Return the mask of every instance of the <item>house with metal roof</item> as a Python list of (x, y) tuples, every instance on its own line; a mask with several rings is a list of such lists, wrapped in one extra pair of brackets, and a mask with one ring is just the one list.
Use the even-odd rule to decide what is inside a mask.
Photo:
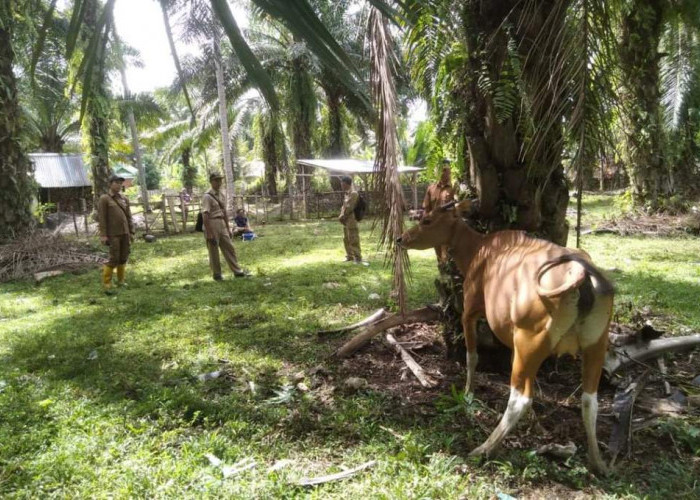
[(134, 167), (121, 163), (113, 163), (112, 168), (113, 174), (118, 175), (124, 178), (125, 180), (123, 184), (124, 188), (131, 187), (134, 183), (138, 175), (138, 170)]
[(80, 154), (38, 153), (33, 153), (28, 155), (34, 166), (34, 176), (39, 188), (39, 194), (38, 198), (41, 203), (55, 203), (58, 209), (79, 211), (82, 199), (89, 202), (92, 196), (92, 187)]

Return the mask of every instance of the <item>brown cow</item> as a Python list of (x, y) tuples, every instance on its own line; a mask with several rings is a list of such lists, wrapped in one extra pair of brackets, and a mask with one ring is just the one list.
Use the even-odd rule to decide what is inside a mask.
[(499, 424), (485, 443), (472, 451), (472, 455), (490, 455), (531, 406), (535, 376), (543, 360), (552, 354), (576, 353), (581, 351), (583, 359), (583, 377), (582, 415), (587, 436), (589, 462), (598, 472), (605, 473), (606, 467), (601, 457), (596, 436), (597, 391), (608, 343), (607, 333), (612, 311), (614, 287), (593, 265), (585, 252), (560, 246), (544, 240), (533, 238), (520, 231), (505, 230), (484, 235), (472, 230), (457, 213), (469, 205), (463, 201), (455, 210), (455, 203), (444, 205), (422, 219), (420, 223), (404, 233), (396, 242), (407, 249), (425, 249), (447, 244), (456, 263), (464, 277), (464, 309), (462, 321), (467, 350), (467, 393), (473, 389), (474, 374), (478, 358), (476, 350), (476, 320), (484, 315), (491, 329), (501, 342), (513, 350), (510, 397), (507, 408)]

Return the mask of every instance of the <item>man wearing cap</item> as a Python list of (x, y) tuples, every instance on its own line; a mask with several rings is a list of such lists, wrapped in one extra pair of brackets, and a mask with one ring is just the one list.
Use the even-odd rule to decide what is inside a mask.
[(124, 178), (113, 174), (109, 180), (109, 192), (100, 197), (97, 208), (100, 239), (102, 243), (109, 246), (109, 262), (103, 266), (102, 280), (105, 293), (111, 294), (112, 290), (112, 283), (113, 269), (117, 269), (117, 286), (125, 286), (125, 269), (130, 251), (130, 246), (134, 238), (134, 228), (128, 200), (121, 192)]
[(341, 179), (341, 188), (345, 193), (344, 202), (340, 212), (339, 221), (344, 227), (344, 243), (346, 254), (345, 260), (366, 265), (362, 260), (358, 222), (355, 217), (354, 211), (359, 199), (359, 194), (353, 187), (352, 178), (344, 175)]
[[(440, 179), (435, 183), (431, 184), (428, 188), (423, 203), (423, 214), (426, 215), (436, 208), (455, 199), (455, 190), (451, 183), (451, 167), (449, 159), (443, 159)], [(447, 260), (447, 246), (435, 247), (439, 265), (443, 263)]]
[(220, 248), (228, 265), (236, 277), (246, 277), (250, 275), (238, 265), (235, 250), (231, 239), (232, 235), (226, 210), (226, 202), (225, 195), (221, 190), (223, 175), (213, 172), (209, 177), (211, 187), (202, 197), (201, 212), (202, 210), (204, 232), (207, 244), (210, 266), (214, 280), (221, 282), (222, 278), (219, 250)]

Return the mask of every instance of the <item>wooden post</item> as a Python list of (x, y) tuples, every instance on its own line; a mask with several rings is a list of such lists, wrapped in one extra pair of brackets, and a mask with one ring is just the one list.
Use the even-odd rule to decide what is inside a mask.
[(166, 208), (166, 198), (164, 195), (161, 201), (161, 209), (163, 222), (164, 230), (166, 234), (169, 234), (169, 229), (167, 221)]
[(413, 208), (415, 211), (418, 207), (417, 188), (417, 174), (415, 171), (412, 175), (412, 181), (413, 203)]
[(174, 198), (172, 197), (167, 197), (168, 204), (170, 216), (172, 223), (173, 223), (174, 231), (176, 234), (180, 232), (179, 226), (177, 222), (175, 211), (174, 202)]
[(75, 210), (76, 209), (72, 208), (72, 217), (76, 236), (79, 236), (78, 224), (77, 223)]
[(321, 219), (321, 215), (320, 202), (321, 197), (319, 193), (316, 193), (316, 201), (317, 215), (319, 220)]
[(182, 227), (182, 233), (186, 232), (187, 220), (187, 212), (188, 208), (183, 198), (181, 196), (180, 198), (181, 205)]
[(87, 235), (89, 231), (88, 219), (87, 208), (87, 204), (85, 199), (81, 197), (80, 202), (80, 206), (82, 214), (83, 212), (84, 222), (85, 231), (86, 235)]

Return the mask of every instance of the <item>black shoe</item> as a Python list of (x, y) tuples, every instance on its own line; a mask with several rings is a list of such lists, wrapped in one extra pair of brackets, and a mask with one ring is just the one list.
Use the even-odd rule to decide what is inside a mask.
[(250, 277), (251, 275), (251, 273), (247, 271), (243, 270), (245, 271), (234, 273), (234, 276), (238, 278), (241, 277)]
[(223, 281), (223, 279), (222, 275), (214, 275), (213, 278), (216, 281)]

